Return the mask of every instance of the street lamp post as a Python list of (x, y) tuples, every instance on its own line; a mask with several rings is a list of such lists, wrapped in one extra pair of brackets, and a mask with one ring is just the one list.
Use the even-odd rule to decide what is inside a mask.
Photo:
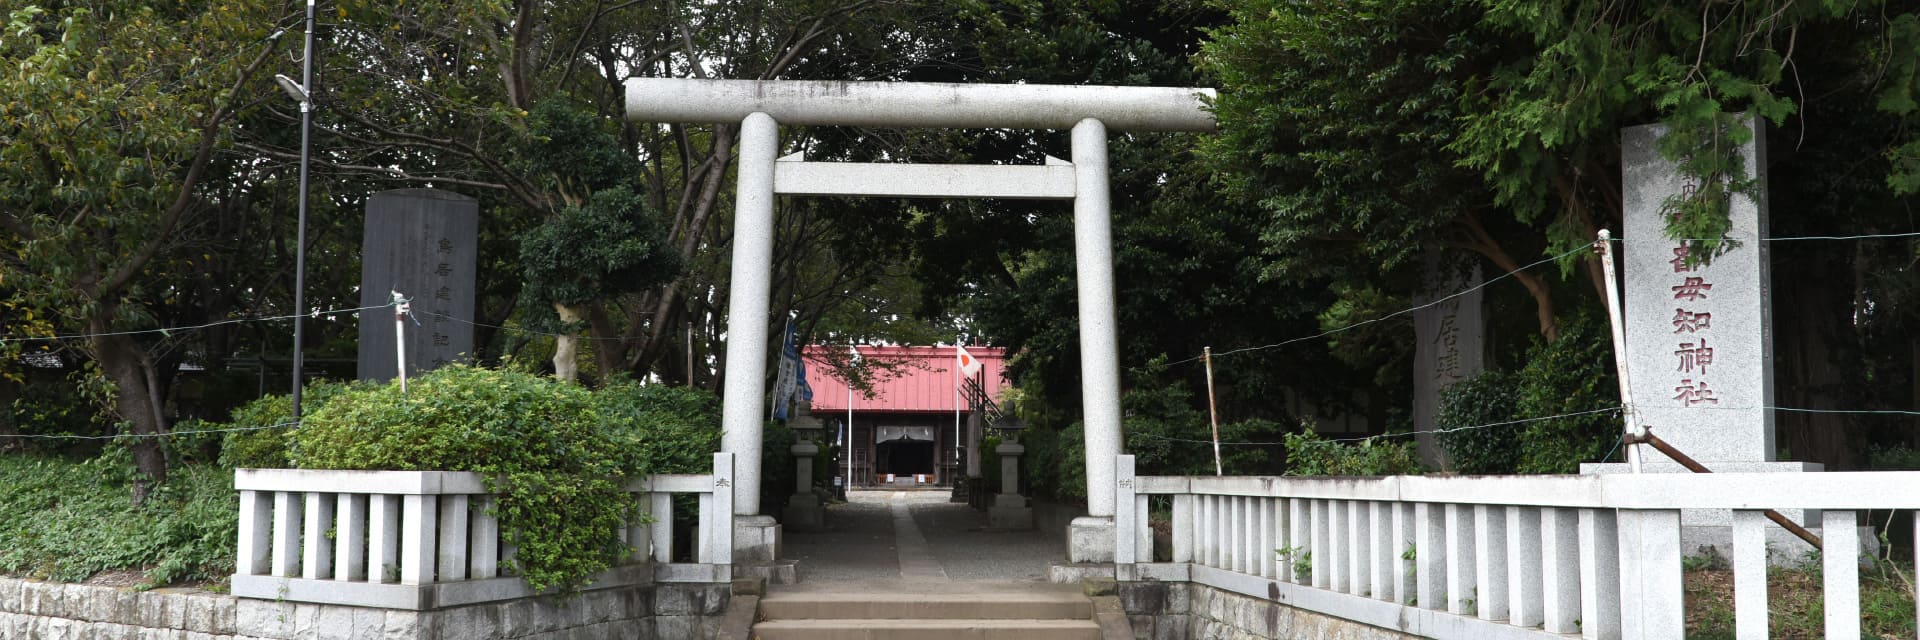
[(275, 79), (282, 89), (299, 102), (301, 114), (301, 141), (297, 235), (296, 242), (296, 281), (293, 293), (293, 313), (294, 329), (292, 363), (292, 418), (297, 422), (302, 415), (303, 359), (304, 282), (306, 249), (310, 154), (310, 136), (312, 112), (312, 58), (315, 24), (315, 0), (306, 0), (306, 29), (303, 53), (302, 82), (296, 83), (284, 75), (276, 74)]

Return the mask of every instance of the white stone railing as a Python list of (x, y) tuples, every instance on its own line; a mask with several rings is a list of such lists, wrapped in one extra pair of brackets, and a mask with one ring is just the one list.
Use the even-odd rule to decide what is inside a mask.
[[(1131, 455), (1117, 460), (1116, 562), (1121, 580), (1194, 581), (1353, 621), (1431, 638), (1543, 638), (1576, 633), (1585, 638), (1681, 638), (1685, 631), (1680, 509), (1731, 509), (1737, 637), (1764, 638), (1767, 633), (1767, 509), (1820, 509), (1824, 548), (1821, 555), (1826, 638), (1861, 638), (1858, 570), (1861, 550), (1856, 510), (1920, 508), (1920, 472), (1879, 472), (1542, 476), (1312, 478), (1296, 477), (1136, 477)], [(1171, 562), (1155, 562), (1149, 518), (1150, 497), (1171, 495)]]
[[(304, 602), (418, 610), (535, 596), (522, 580), (503, 571), (515, 552), (505, 541), (482, 475), (470, 472), (237, 469), (234, 487), (240, 492), (238, 556), (231, 587), (235, 596)], [(634, 551), (629, 563), (594, 576), (588, 588), (604, 588), (651, 582), (725, 582), (731, 579), (733, 455), (718, 453), (711, 474), (655, 475), (628, 482), (635, 515), (619, 534)], [(673, 555), (673, 494), (698, 494), (699, 516), (692, 556), (677, 563)]]

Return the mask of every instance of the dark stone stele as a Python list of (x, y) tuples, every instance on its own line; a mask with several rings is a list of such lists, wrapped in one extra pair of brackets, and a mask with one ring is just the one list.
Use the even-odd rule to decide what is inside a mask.
[[(478, 205), (475, 199), (453, 192), (434, 189), (401, 189), (375, 193), (368, 200), (364, 225), (360, 305), (366, 307), (389, 304), (394, 290), (411, 300), (412, 319), (405, 326), (407, 370), (410, 377), (468, 358), (473, 351), (473, 325), (477, 260)], [(391, 307), (361, 311), (358, 351), (358, 379), (386, 381), (396, 377), (395, 329)]]

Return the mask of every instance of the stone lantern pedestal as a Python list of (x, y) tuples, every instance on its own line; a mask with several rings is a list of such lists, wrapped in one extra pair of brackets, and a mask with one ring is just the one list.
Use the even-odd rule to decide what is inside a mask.
[(787, 424), (798, 435), (796, 443), (789, 448), (795, 463), (795, 484), (794, 493), (788, 500), (781, 519), (785, 529), (793, 531), (820, 531), (825, 529), (824, 509), (813, 489), (813, 461), (821, 449), (814, 441), (824, 426), (820, 419), (812, 416), (807, 404), (801, 403), (796, 409), (796, 414)]
[(1034, 528), (1033, 512), (1026, 498), (1019, 493), (1018, 478), (1019, 457), (1024, 453), (1024, 446), (1016, 442), (1009, 442), (998, 445), (995, 452), (1001, 456), (1001, 488), (989, 511), (989, 526), (995, 529), (1021, 530)]

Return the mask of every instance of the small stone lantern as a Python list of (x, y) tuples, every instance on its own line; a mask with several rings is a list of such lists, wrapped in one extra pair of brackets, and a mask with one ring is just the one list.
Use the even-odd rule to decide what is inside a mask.
[(1026, 449), (1017, 442), (1017, 434), (1027, 426), (1018, 416), (1009, 414), (994, 423), (991, 428), (1002, 433), (1005, 440), (994, 451), (1001, 456), (1001, 487), (989, 511), (989, 526), (994, 529), (1013, 530), (1030, 529), (1034, 527), (1032, 510), (1026, 498), (1019, 493), (1019, 459)]
[(824, 529), (824, 510), (813, 490), (813, 460), (820, 450), (817, 441), (825, 425), (823, 421), (811, 414), (809, 403), (801, 402), (796, 404), (793, 417), (786, 424), (796, 433), (796, 441), (789, 449), (795, 461), (795, 493), (789, 498), (782, 515), (783, 524), (787, 530), (804, 531), (818, 531)]

